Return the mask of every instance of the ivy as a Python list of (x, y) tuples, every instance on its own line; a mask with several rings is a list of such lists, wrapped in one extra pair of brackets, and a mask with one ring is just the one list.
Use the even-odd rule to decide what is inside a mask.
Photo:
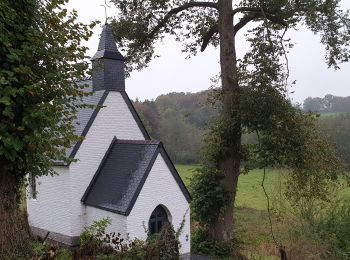
[[(193, 198), (192, 207), (193, 215), (204, 227), (215, 222), (228, 204), (233, 202), (227, 200), (228, 196), (223, 186), (223, 174), (220, 170), (220, 161), (225, 155), (226, 147), (230, 147), (231, 138), (238, 124), (243, 133), (255, 135), (255, 142), (242, 145), (241, 150), (242, 166), (241, 172), (245, 173), (254, 168), (276, 167), (289, 169), (291, 173), (288, 179), (286, 194), (289, 199), (296, 204), (302, 199), (315, 199), (326, 200), (330, 194), (329, 189), (330, 183), (337, 183), (342, 173), (342, 166), (334, 151), (317, 130), (315, 115), (303, 112), (292, 104), (288, 96), (286, 83), (288, 82), (289, 73), (284, 61), (286, 45), (290, 46), (290, 41), (284, 39), (270, 28), (260, 27), (251, 30), (251, 35), (248, 39), (251, 43), (251, 50), (239, 62), (239, 83), (241, 87), (238, 99), (240, 104), (232, 104), (232, 110), (229, 115), (230, 120), (221, 115), (211, 127), (206, 137), (202, 165), (192, 179), (191, 188)], [(222, 95), (217, 95), (215, 100), (218, 105), (218, 110), (221, 110)], [(268, 34), (267, 30), (271, 30)]]

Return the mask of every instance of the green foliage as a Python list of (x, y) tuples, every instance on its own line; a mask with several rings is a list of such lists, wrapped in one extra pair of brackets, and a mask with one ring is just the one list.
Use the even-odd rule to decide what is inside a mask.
[(141, 102), (137, 100), (134, 103), (135, 107), (140, 115), (147, 129), (152, 137), (158, 140), (162, 140), (165, 145), (170, 156), (177, 163), (199, 163), (199, 158), (201, 145), (204, 133), (209, 122), (216, 116), (217, 112), (207, 104), (208, 90), (194, 94), (188, 93), (171, 93), (157, 97), (155, 101), (147, 101)]
[[(193, 197), (192, 210), (196, 219), (204, 229), (209, 226), (209, 230), (216, 232), (213, 223), (222, 221), (218, 217), (232, 217), (229, 213), (225, 212), (235, 196), (240, 164), (243, 159), (246, 172), (253, 165), (262, 168), (270, 166), (284, 167), (291, 170), (287, 194), (295, 205), (303, 199), (315, 198), (327, 201), (329, 183), (336, 183), (340, 169), (340, 164), (331, 148), (318, 133), (313, 116), (304, 114), (292, 105), (288, 97), (287, 87), (294, 83), (289, 83), (288, 50), (294, 46), (285, 36), (288, 30), (298, 29), (301, 24), (320, 36), (326, 50), (326, 61), (329, 67), (339, 68), (338, 63), (349, 61), (350, 49), (350, 12), (341, 10), (339, 6), (340, 0), (300, 0), (296, 1), (274, 0), (242, 0), (236, 2), (232, 11), (222, 7), (231, 7), (233, 2), (223, 0), (204, 2), (179, 0), (139, 1), (129, 0), (113, 1), (120, 11), (120, 20), (113, 23), (115, 32), (125, 44), (129, 58), (129, 69), (142, 69), (155, 57), (153, 45), (167, 34), (174, 35), (177, 40), (182, 42), (187, 53), (195, 55), (200, 46), (203, 51), (208, 44), (216, 45), (221, 44), (221, 73), (223, 88), (216, 100), (221, 108), (217, 119), (206, 136), (204, 154), (201, 168), (193, 178), (191, 188)], [(255, 22), (253, 28), (245, 35), (250, 44), (250, 50), (237, 63), (234, 42), (235, 34), (251, 21)], [(258, 143), (241, 144), (241, 134), (256, 134)], [(223, 240), (231, 236), (221, 230), (215, 234)], [(228, 17), (240, 14), (233, 26)]]
[(32, 248), (32, 253), (35, 255), (41, 255), (45, 253), (46, 252), (46, 248), (45, 245), (42, 244), (42, 243), (36, 242), (38, 243), (33, 243)]
[(349, 132), (350, 126), (350, 114), (335, 114), (331, 116), (322, 116), (318, 118), (317, 125), (319, 130), (325, 137), (329, 143), (333, 145), (337, 156), (341, 159), (345, 166), (347, 170), (350, 170), (350, 130)]
[(143, 260), (144, 259), (154, 259), (158, 260), (179, 259), (179, 242), (177, 237), (177, 233), (182, 231), (175, 232), (171, 225), (165, 226), (160, 233), (153, 236), (145, 241), (137, 239), (130, 241), (129, 238), (122, 238), (120, 233), (113, 232), (108, 234), (105, 232), (106, 228), (110, 223), (109, 219), (106, 218), (99, 221), (95, 221), (91, 226), (85, 229), (80, 238), (81, 247), (73, 252), (74, 259), (79, 258), (83, 258), (87, 256), (94, 257), (97, 259), (124, 259), (122, 260), (128, 259), (132, 260), (137, 259)]
[(96, 221), (93, 222), (92, 225), (84, 229), (84, 230), (80, 236), (80, 246), (83, 247), (98, 247), (102, 245), (106, 229), (111, 223), (111, 219), (107, 218), (103, 218), (103, 219)]
[[(216, 162), (213, 160), (207, 160), (205, 166), (197, 169), (196, 172), (191, 179), (190, 188), (193, 199), (191, 205), (192, 213), (196, 220), (197, 220), (204, 224), (210, 224), (215, 222), (225, 208), (225, 206), (229, 203), (227, 193), (223, 188), (221, 184), (224, 175), (218, 170)], [(206, 143), (211, 145), (212, 150), (207, 149), (207, 151), (211, 151), (213, 153), (213, 157), (217, 155), (216, 151), (220, 152), (220, 142), (215, 141), (209, 143), (208, 139)], [(207, 136), (212, 138), (218, 136), (212, 134)], [(209, 155), (206, 156), (209, 158)]]
[(55, 259), (60, 260), (71, 260), (73, 259), (71, 253), (72, 252), (70, 252), (66, 249), (61, 249), (59, 253), (56, 257)]
[(167, 225), (169, 226), (164, 227), (161, 233), (160, 234), (158, 244), (159, 255), (158, 259), (161, 260), (175, 260), (179, 259), (179, 243), (172, 225)]
[(342, 256), (343, 259), (347, 259), (350, 258), (350, 201), (341, 201), (340, 203), (334, 204), (323, 214), (321, 216), (319, 220), (315, 225), (315, 231), (319, 237), (320, 241), (327, 242), (331, 246), (331, 250), (333, 250)]
[[(156, 1), (152, 0), (142, 1), (127, 0), (119, 1), (113, 1), (119, 11), (119, 20), (113, 22), (114, 31), (118, 38), (119, 43), (127, 52), (129, 69), (143, 69), (152, 59), (158, 56), (154, 52), (154, 45), (166, 35), (174, 35), (176, 40), (183, 44), (183, 51), (195, 55), (204, 43), (219, 46), (219, 37), (215, 30), (210, 34), (218, 21), (217, 1), (211, 1), (205, 6), (190, 6), (186, 0), (165, 0)], [(321, 37), (321, 43), (325, 45), (326, 51), (326, 59), (328, 66), (338, 67), (338, 63), (349, 61), (349, 13), (340, 9), (340, 0), (300, 0), (296, 1), (276, 0), (242, 0), (234, 3), (238, 8), (243, 7), (252, 11), (237, 11), (243, 15), (242, 21), (248, 20), (241, 25), (245, 25), (250, 21), (257, 21), (257, 27), (261, 28), (263, 24), (268, 26), (277, 32), (282, 32), (286, 29), (292, 30), (302, 25)], [(271, 48), (277, 48), (279, 43), (275, 42)], [(182, 25), (186, 20), (186, 26)]]
[(64, 149), (70, 146), (77, 138), (73, 132), (73, 123), (80, 99), (85, 95), (83, 90), (84, 86), (76, 83), (83, 80), (87, 77), (88, 65), (85, 55), (86, 48), (80, 45), (83, 40), (87, 40), (92, 35), (91, 28), (96, 24), (85, 25), (77, 21), (77, 15), (75, 11), (69, 13), (65, 7), (67, 0), (42, 1), (32, 0), (11, 1), (6, 0), (0, 2), (0, 58), (0, 160), (1, 170), (16, 176), (17, 182), (21, 182), (25, 174), (29, 172), (35, 175), (42, 175), (53, 174), (51, 167), (54, 160), (64, 159)]
[[(70, 251), (66, 249), (58, 247), (57, 245), (50, 245), (44, 244), (40, 242), (33, 242), (31, 246), (31, 255), (30, 259), (37, 260), (47, 260), (51, 259), (64, 260), (71, 260), (74, 258), (73, 257)], [(27, 259), (28, 258), (29, 260), (29, 257), (25, 258)], [(21, 259), (23, 258), (19, 258), (17, 259)]]
[(191, 249), (193, 253), (201, 254), (220, 258), (220, 259), (229, 255), (231, 251), (231, 247), (232, 245), (225, 243), (213, 240), (208, 239), (208, 237), (205, 230), (200, 228), (197, 228), (191, 235)]

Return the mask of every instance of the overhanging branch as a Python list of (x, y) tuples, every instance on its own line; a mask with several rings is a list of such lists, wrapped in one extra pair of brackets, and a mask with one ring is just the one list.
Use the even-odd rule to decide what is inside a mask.
[(212, 26), (203, 38), (203, 42), (201, 48), (201, 52), (203, 52), (205, 50), (209, 43), (211, 38), (217, 33), (218, 33), (218, 24), (216, 24)]
[(288, 23), (279, 17), (276, 16), (271, 14), (272, 13), (267, 13), (264, 11), (260, 9), (260, 10), (255, 12), (251, 12), (242, 17), (238, 23), (234, 26), (235, 34), (247, 24), (251, 21), (255, 20), (256, 19), (265, 18), (275, 24), (278, 24), (286, 27), (287, 25), (288, 27)]
[(205, 2), (190, 2), (183, 5), (172, 9), (165, 15), (163, 19), (159, 21), (157, 25), (153, 28), (151, 32), (147, 35), (145, 40), (148, 38), (153, 38), (156, 33), (163, 27), (164, 27), (169, 20), (172, 16), (177, 14), (185, 10), (195, 7), (200, 7), (213, 8), (218, 9), (218, 7), (217, 3)]
[(254, 12), (261, 12), (261, 8), (259, 7), (239, 7), (235, 9), (232, 12), (232, 14), (233, 16), (238, 13)]

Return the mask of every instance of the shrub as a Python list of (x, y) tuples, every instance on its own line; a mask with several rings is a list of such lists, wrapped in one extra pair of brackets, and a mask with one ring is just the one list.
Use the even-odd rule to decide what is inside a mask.
[(84, 230), (80, 236), (80, 246), (84, 248), (85, 247), (97, 247), (101, 246), (103, 242), (103, 238), (105, 235), (105, 233), (107, 226), (111, 224), (111, 220), (108, 218), (104, 218), (98, 221), (94, 221), (92, 225), (84, 229)]
[(166, 260), (179, 259), (179, 243), (176, 235), (181, 231), (181, 226), (177, 234), (171, 225), (164, 227), (160, 233), (151, 237), (145, 241), (137, 239), (131, 240), (128, 238), (123, 238), (120, 233), (113, 232), (106, 235), (106, 228), (110, 223), (110, 219), (106, 218), (101, 220), (93, 222), (91, 226), (85, 229), (81, 235), (80, 240), (81, 244), (80, 248), (74, 251), (73, 256), (74, 259), (78, 259), (86, 257), (94, 257), (94, 259), (105, 260), (117, 260), (121, 259), (126, 260), (142, 260), (146, 259), (153, 260)]
[(221, 258), (225, 257), (230, 256), (230, 255), (232, 251), (232, 245), (226, 243), (220, 242), (213, 240), (210, 239), (205, 230), (201, 228), (198, 228), (192, 232), (191, 237), (191, 246), (192, 252), (201, 254), (209, 256), (217, 257)]
[(330, 245), (331, 249), (335, 253), (339, 254), (342, 258), (346, 259), (350, 259), (350, 200), (346, 201), (343, 201), (329, 208), (325, 213), (321, 215), (319, 219), (315, 225), (316, 234), (321, 241), (326, 243)]
[(159, 250), (159, 260), (173, 260), (179, 259), (179, 243), (177, 239), (176, 240), (176, 235), (172, 225), (167, 225), (167, 226), (163, 228), (160, 234), (157, 242)]

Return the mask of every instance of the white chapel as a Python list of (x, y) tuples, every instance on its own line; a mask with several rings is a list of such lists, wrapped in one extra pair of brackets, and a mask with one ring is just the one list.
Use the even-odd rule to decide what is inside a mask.
[(190, 195), (169, 157), (161, 142), (152, 140), (148, 134), (125, 90), (124, 59), (118, 50), (110, 27), (107, 23), (103, 28), (100, 39), (98, 50), (92, 59), (93, 72), (91, 81), (82, 82), (89, 85), (92, 94), (84, 99), (85, 103), (95, 105), (95, 108), (85, 108), (78, 111), (75, 133), (85, 138), (66, 151), (67, 157), (77, 159), (69, 164), (57, 162), (53, 169), (59, 174), (55, 176), (45, 176), (37, 178), (31, 188), (36, 190), (30, 193), (27, 200), (27, 207), (29, 224), (34, 234), (68, 245), (77, 245), (82, 231), (94, 221), (107, 217), (111, 218), (111, 224), (106, 232), (120, 232), (124, 237), (147, 239), (146, 227), (149, 233), (157, 233), (167, 223), (171, 223), (176, 231), (184, 219), (184, 227), (180, 237), (180, 254), (190, 253), (190, 213), (189, 209)]

